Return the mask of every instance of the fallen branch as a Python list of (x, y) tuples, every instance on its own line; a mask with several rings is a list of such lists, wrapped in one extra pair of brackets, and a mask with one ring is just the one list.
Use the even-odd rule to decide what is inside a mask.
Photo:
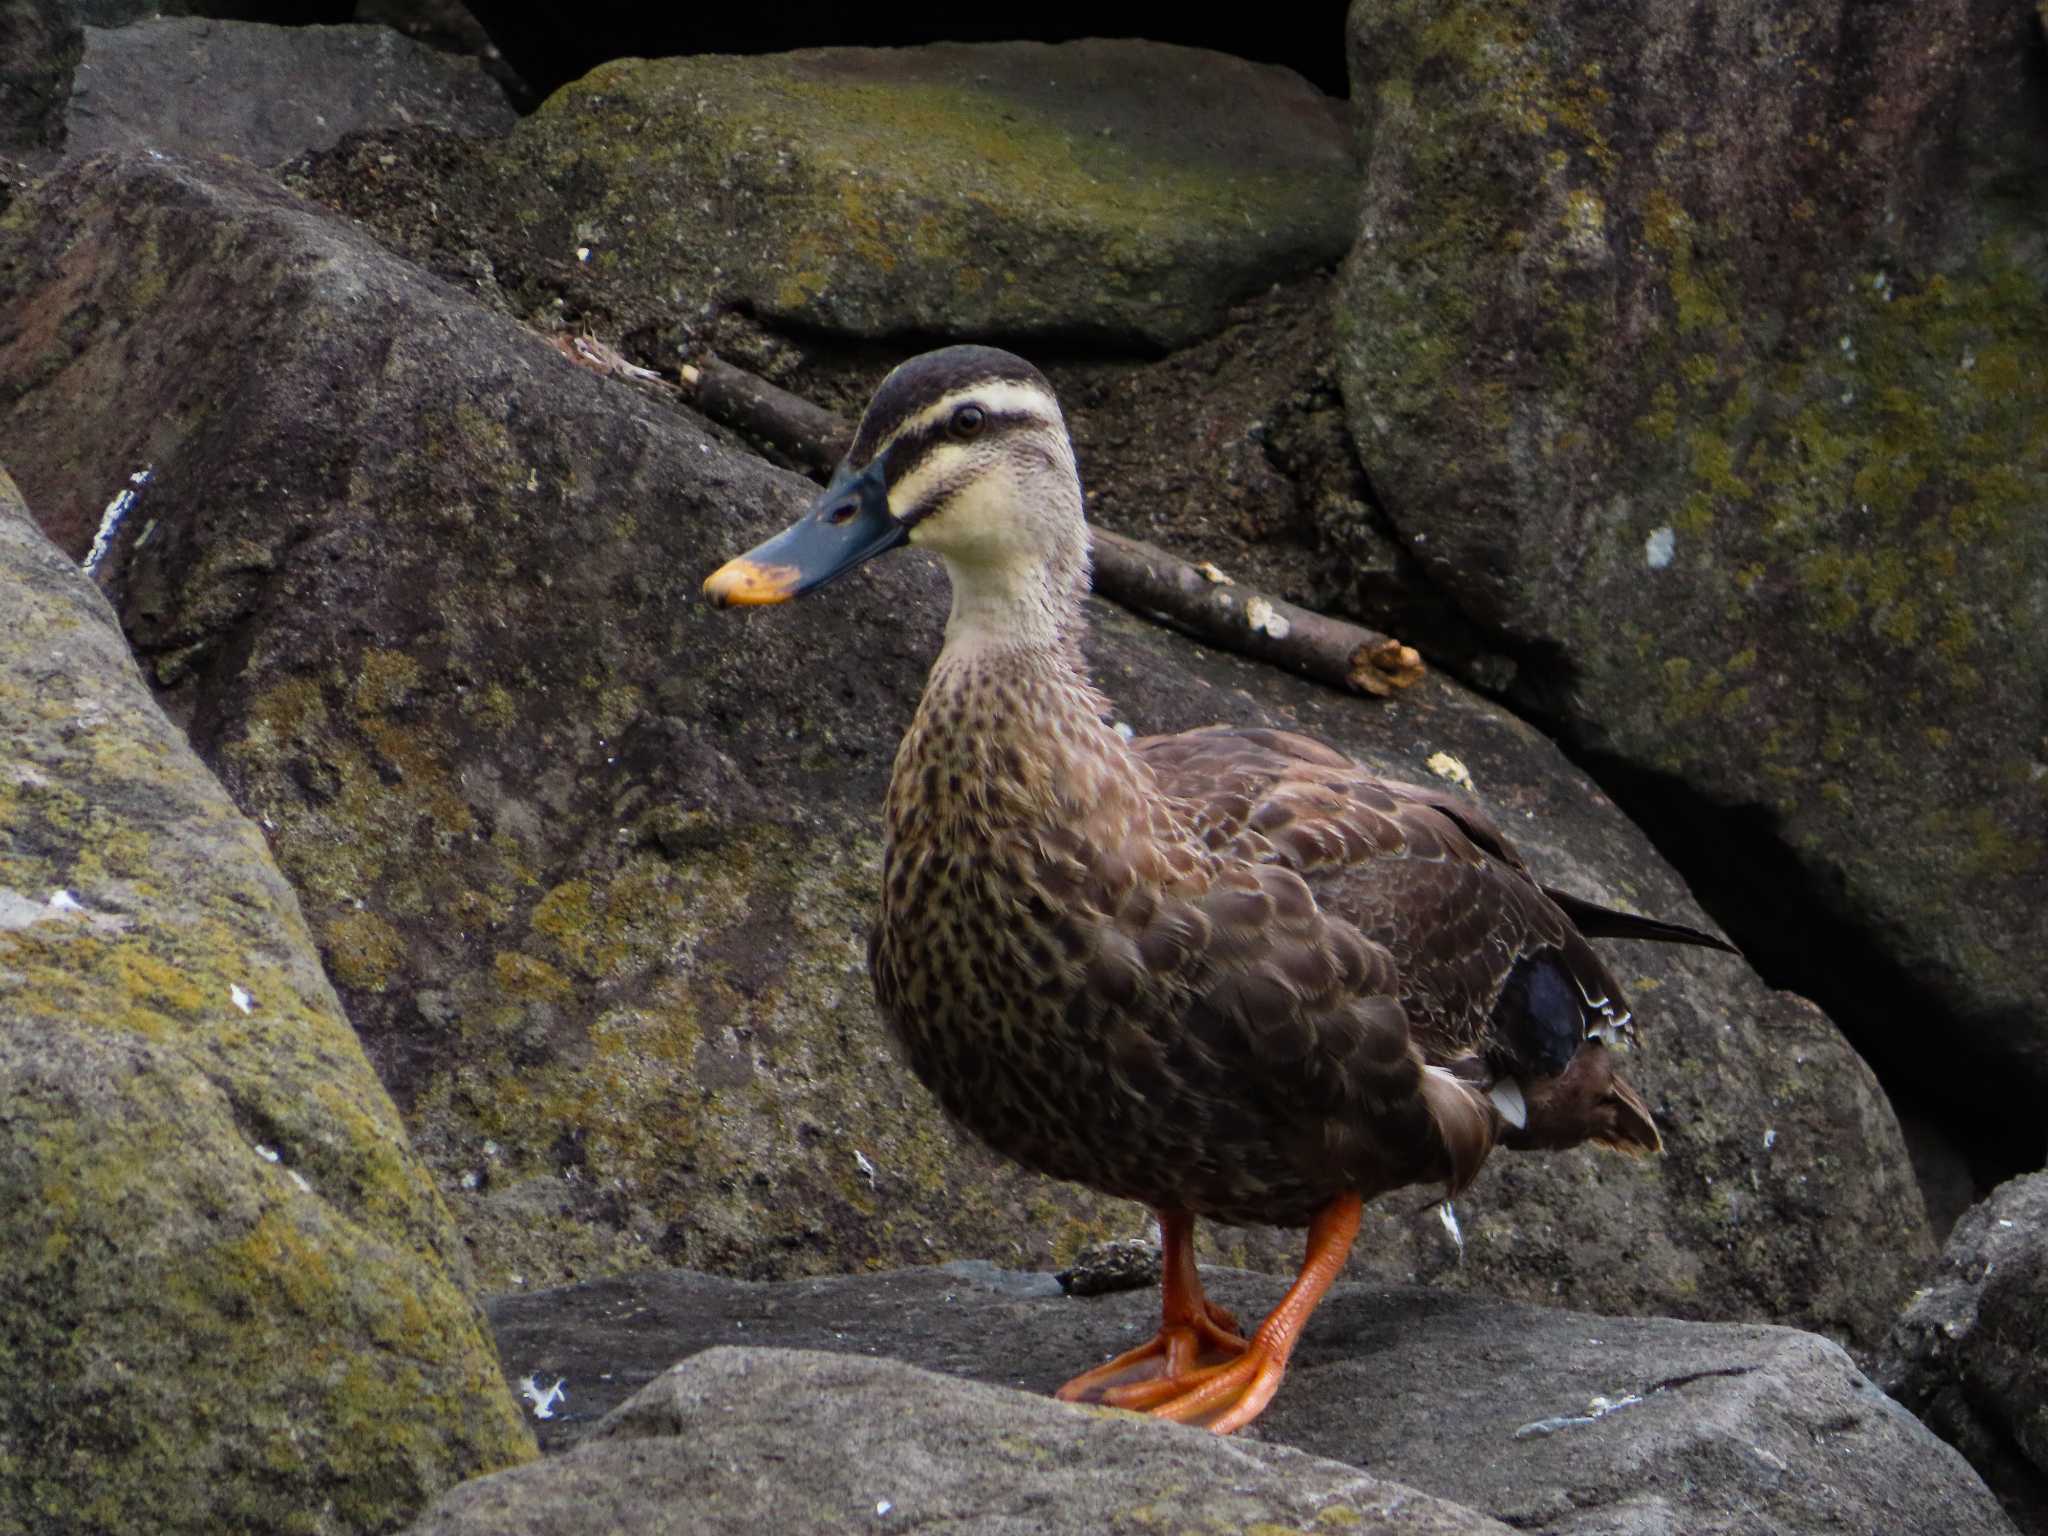
[[(1417, 651), (1387, 636), (1242, 587), (1211, 565), (1197, 566), (1153, 545), (1096, 527), (1092, 531), (1095, 592), (1141, 615), (1161, 619), (1200, 640), (1286, 668), (1335, 687), (1382, 698), (1419, 680), (1426, 671)], [(843, 418), (721, 359), (708, 355), (680, 370), (683, 392), (705, 415), (771, 446), (821, 474), (830, 472), (852, 439), (853, 429)]]
[(854, 427), (840, 416), (739, 367), (708, 354), (694, 364), (683, 365), (680, 375), (684, 391), (704, 414), (744, 434), (769, 443), (785, 455), (822, 474), (829, 474), (852, 441)]
[(1240, 587), (1212, 565), (1195, 565), (1148, 543), (1099, 528), (1092, 530), (1096, 590), (1133, 611), (1157, 615), (1198, 638), (1283, 667), (1330, 685), (1382, 698), (1419, 680), (1426, 672), (1417, 651), (1388, 636)]

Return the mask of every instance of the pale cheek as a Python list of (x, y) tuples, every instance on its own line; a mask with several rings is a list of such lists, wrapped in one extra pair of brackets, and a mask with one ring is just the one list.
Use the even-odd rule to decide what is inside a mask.
[(913, 527), (912, 541), (948, 556), (978, 563), (995, 563), (1019, 556), (1016, 519), (998, 499), (981, 493), (957, 496), (942, 510)]

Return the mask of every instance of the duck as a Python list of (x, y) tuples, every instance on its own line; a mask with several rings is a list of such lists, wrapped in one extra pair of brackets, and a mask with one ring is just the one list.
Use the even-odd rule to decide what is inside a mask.
[[(1152, 1340), (1075, 1376), (1055, 1394), (1231, 1433), (1256, 1419), (1277, 1392), (1303, 1326), (1348, 1260), (1366, 1201), (1412, 1185), (1462, 1192), (1495, 1149), (1552, 1150), (1593, 1143), (1641, 1156), (1662, 1150), (1653, 1111), (1614, 1063), (1636, 1032), (1632, 1013), (1591, 939), (1645, 939), (1733, 950), (1725, 940), (1691, 927), (1621, 912), (1543, 885), (1484, 810), (1454, 793), (1377, 776), (1326, 743), (1286, 730), (1221, 726), (1138, 738), (1120, 730), (1083, 657), (1090, 538), (1074, 451), (1053, 387), (1031, 362), (997, 347), (955, 344), (911, 358), (886, 375), (827, 485), (796, 524), (709, 574), (703, 593), (716, 607), (772, 606), (819, 590), (866, 562), (908, 545), (936, 553), (951, 580), (944, 640), (895, 759), (883, 809), (886, 841), (868, 963), (879, 1011), (910, 1067), (954, 1124), (1027, 1169), (1151, 1207), (1161, 1236), (1161, 1325)], [(1205, 1295), (1192, 1249), (1196, 1221), (1307, 1228), (1303, 1265), (1276, 1308), (1251, 1332)]]

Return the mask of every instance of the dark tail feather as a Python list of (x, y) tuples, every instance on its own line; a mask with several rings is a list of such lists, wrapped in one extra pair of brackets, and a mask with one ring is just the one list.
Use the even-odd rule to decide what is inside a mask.
[(1544, 892), (1565, 914), (1584, 935), (1590, 938), (1622, 938), (1698, 946), (1739, 954), (1736, 947), (1722, 938), (1688, 926), (1609, 909), (1562, 891), (1544, 887)]

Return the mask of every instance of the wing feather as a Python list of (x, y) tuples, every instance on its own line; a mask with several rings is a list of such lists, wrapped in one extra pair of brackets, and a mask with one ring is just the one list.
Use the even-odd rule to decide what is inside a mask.
[(1298, 875), (1325, 917), (1354, 931), (1394, 968), (1390, 986), (1422, 1061), (1480, 1089), (1505, 1081), (1504, 1101), (1525, 1107), (1528, 1125), (1502, 1127), (1512, 1145), (1566, 1145), (1591, 1137), (1638, 1150), (1656, 1147), (1658, 1134), (1639, 1096), (1614, 1074), (1603, 1041), (1626, 1035), (1633, 1022), (1618, 986), (1587, 937), (1631, 937), (1727, 948), (1723, 942), (1695, 929), (1617, 912), (1539, 884), (1498, 824), (1480, 807), (1443, 789), (1375, 777), (1325, 744), (1287, 732), (1219, 728), (1133, 742), (1166, 793), (1183, 802), (1209, 848)]

